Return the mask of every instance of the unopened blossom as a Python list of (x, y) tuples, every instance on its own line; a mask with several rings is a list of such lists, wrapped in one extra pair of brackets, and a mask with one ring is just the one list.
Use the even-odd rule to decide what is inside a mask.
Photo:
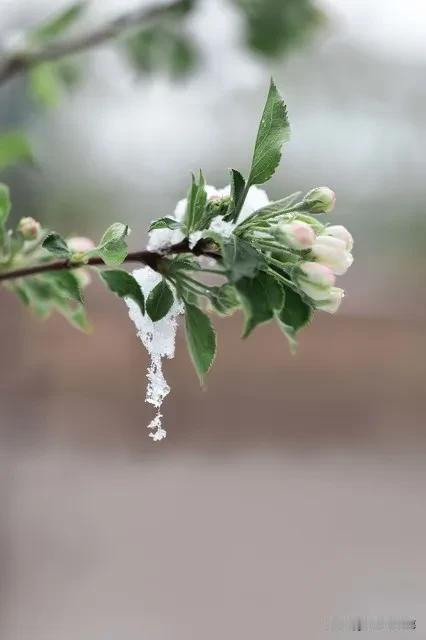
[(296, 220), (288, 223), (282, 223), (276, 227), (276, 235), (278, 239), (285, 243), (285, 245), (292, 249), (299, 250), (304, 250), (309, 249), (313, 246), (315, 239), (315, 233), (311, 226), (305, 222)]
[(73, 237), (67, 240), (67, 244), (69, 248), (72, 252), (79, 253), (84, 253), (90, 251), (95, 248), (95, 244), (90, 238), (84, 237)]
[(332, 314), (336, 312), (339, 308), (344, 296), (344, 290), (340, 288), (336, 287), (332, 287), (329, 291), (326, 299), (319, 301), (315, 303), (316, 308), (327, 312)]
[(40, 223), (31, 217), (22, 217), (18, 224), (17, 230), (21, 233), (25, 240), (31, 241), (36, 239), (39, 235), (41, 228)]
[(333, 225), (325, 228), (323, 234), (326, 235), (337, 238), (345, 242), (346, 250), (351, 251), (353, 247), (353, 238), (350, 232), (342, 225)]
[(343, 240), (327, 235), (319, 235), (316, 239), (311, 251), (313, 256), (316, 257), (319, 262), (331, 268), (335, 275), (343, 275), (351, 265), (353, 261), (353, 255), (346, 249), (346, 244)]
[(312, 213), (330, 213), (334, 208), (336, 200), (335, 193), (328, 187), (317, 187), (308, 192), (303, 201), (304, 206)]
[(295, 279), (298, 286), (304, 293), (314, 300), (324, 300), (329, 294), (330, 289), (335, 283), (335, 276), (330, 268), (320, 263), (307, 261), (302, 263), (298, 267)]

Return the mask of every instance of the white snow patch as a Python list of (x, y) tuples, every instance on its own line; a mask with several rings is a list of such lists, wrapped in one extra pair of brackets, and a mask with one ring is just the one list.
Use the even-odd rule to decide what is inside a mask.
[(192, 232), (189, 236), (189, 246), (192, 250), (195, 246), (203, 236), (203, 232), (201, 231), (194, 231), (196, 232)]
[[(163, 358), (173, 358), (175, 354), (175, 342), (178, 320), (178, 316), (184, 312), (183, 304), (175, 298), (175, 302), (165, 317), (158, 321), (154, 322), (149, 318), (148, 314), (142, 315), (140, 308), (132, 299), (126, 297), (126, 303), (129, 309), (129, 316), (136, 326), (138, 335), (150, 356), (150, 364), (147, 371), (148, 381), (146, 395), (146, 402), (153, 404), (157, 410), (157, 414), (148, 426), (149, 429), (155, 430), (150, 435), (154, 441), (158, 441), (166, 437), (166, 432), (162, 427), (162, 415), (160, 410), (164, 399), (170, 392), (170, 388), (163, 374), (162, 363)], [(161, 275), (147, 266), (136, 270), (132, 274), (140, 286), (146, 300), (149, 293), (161, 279)]]
[[(184, 239), (184, 234), (179, 230), (159, 229), (155, 229), (149, 233), (148, 250), (153, 251), (162, 251)], [(265, 191), (253, 185), (249, 190), (238, 219), (238, 223), (242, 222), (255, 211), (267, 205), (270, 201)], [(210, 228), (224, 237), (230, 237), (236, 224), (224, 221), (221, 216), (217, 216), (211, 221)], [(230, 193), (230, 186), (219, 189), (211, 185), (205, 185), (208, 199), (229, 197)], [(171, 217), (179, 222), (183, 221), (186, 212), (187, 202), (187, 198), (183, 198), (177, 204), (174, 213)], [(200, 232), (193, 232), (190, 236), (190, 247), (193, 248), (202, 235)]]
[(225, 221), (221, 216), (216, 216), (212, 221), (209, 228), (215, 232), (219, 234), (225, 238), (229, 238), (231, 236), (236, 224), (232, 222)]

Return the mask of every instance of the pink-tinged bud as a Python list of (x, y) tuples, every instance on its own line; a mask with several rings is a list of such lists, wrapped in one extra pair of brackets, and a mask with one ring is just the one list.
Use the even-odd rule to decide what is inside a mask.
[(308, 192), (303, 201), (303, 203), (308, 210), (313, 213), (330, 213), (334, 208), (336, 200), (335, 194), (329, 187), (317, 187)]
[(95, 248), (94, 242), (90, 239), (86, 237), (73, 237), (67, 240), (67, 244), (70, 250), (75, 253), (84, 253), (90, 251)]
[(39, 222), (35, 220), (31, 217), (23, 217), (19, 222), (17, 228), (18, 232), (20, 232), (24, 238), (24, 239), (29, 241), (37, 239), (41, 230), (41, 226)]
[(349, 251), (351, 251), (353, 247), (353, 238), (350, 232), (342, 225), (331, 225), (333, 226), (326, 227), (323, 233), (326, 235), (337, 238), (345, 242), (346, 248)]
[(314, 300), (324, 300), (328, 296), (330, 289), (335, 284), (335, 277), (331, 269), (328, 267), (319, 263), (313, 262), (303, 262), (298, 268), (295, 278), (297, 284), (304, 293)]
[(315, 239), (315, 232), (309, 224), (301, 221), (294, 221), (292, 222), (279, 224), (276, 230), (276, 238), (281, 241), (290, 248), (296, 250), (304, 250), (309, 249), (313, 246)]
[(337, 275), (343, 275), (351, 265), (353, 262), (353, 256), (346, 248), (345, 242), (341, 239), (326, 235), (322, 235), (317, 237), (311, 251), (313, 255), (317, 258), (320, 263), (327, 266)]
[(336, 287), (332, 287), (329, 292), (328, 298), (316, 303), (316, 308), (327, 312), (332, 314), (336, 312), (339, 308), (344, 296), (344, 290)]

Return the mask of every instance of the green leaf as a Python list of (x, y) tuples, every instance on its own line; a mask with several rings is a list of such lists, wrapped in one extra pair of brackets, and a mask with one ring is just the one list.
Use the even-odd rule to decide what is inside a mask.
[(66, 242), (59, 234), (55, 233), (51, 233), (43, 240), (42, 247), (46, 249), (50, 253), (58, 257), (67, 258), (71, 256), (71, 252), (68, 247)]
[(281, 157), (281, 148), (284, 142), (288, 141), (289, 137), (289, 124), (286, 107), (279, 93), (272, 78), (267, 99), (259, 126), (248, 184), (262, 184), (271, 178), (279, 164)]
[(25, 306), (30, 306), (30, 298), (26, 289), (25, 284), (22, 284), (18, 281), (13, 281), (15, 282), (5, 283), (6, 288), (15, 293), (21, 301)]
[(90, 333), (93, 328), (88, 319), (84, 307), (80, 304), (74, 307), (67, 307), (59, 310), (70, 323), (71, 325), (85, 333)]
[(2, 227), (5, 223), (10, 213), (11, 207), (10, 195), (9, 188), (4, 184), (0, 183), (0, 226)]
[(175, 230), (181, 228), (181, 223), (176, 220), (172, 218), (167, 217), (163, 217), (152, 222), (149, 228), (149, 232), (156, 229), (162, 229), (166, 228), (171, 230)]
[(122, 41), (125, 54), (138, 74), (166, 71), (175, 77), (182, 77), (195, 65), (197, 53), (190, 38), (179, 29), (173, 27), (169, 20), (168, 25), (164, 21), (156, 25), (146, 28), (141, 31), (133, 33)]
[(135, 301), (138, 305), (143, 315), (145, 314), (145, 302), (143, 293), (139, 285), (133, 276), (127, 272), (122, 270), (106, 270), (98, 272), (111, 291), (122, 298), (129, 298)]
[(187, 194), (187, 202), (185, 215), (184, 219), (184, 223), (185, 229), (189, 232), (191, 228), (195, 198), (198, 188), (195, 178), (194, 174), (191, 174), (191, 184)]
[(170, 288), (165, 279), (162, 279), (152, 290), (149, 294), (146, 303), (146, 309), (149, 316), (153, 322), (158, 321), (166, 315), (170, 309), (174, 301), (174, 297)]
[(38, 40), (43, 41), (49, 40), (57, 37), (61, 35), (74, 24), (79, 17), (80, 17), (87, 5), (87, 2), (75, 2), (47, 20), (35, 29), (31, 35)]
[(284, 54), (304, 43), (316, 28), (325, 22), (325, 17), (317, 3), (310, 0), (236, 0), (235, 4), (241, 9), (241, 17), (244, 21), (247, 43), (252, 51), (258, 56), (282, 59)]
[(241, 306), (235, 287), (229, 283), (225, 283), (224, 285), (216, 287), (210, 291), (211, 295), (210, 300), (212, 307), (221, 315), (230, 315)]
[(272, 276), (263, 272), (259, 275), (263, 284), (266, 296), (270, 306), (274, 311), (280, 311), (284, 304), (285, 300), (285, 292), (283, 287), (279, 281)]
[(243, 335), (243, 337), (247, 337), (253, 330), (258, 325), (271, 320), (274, 316), (274, 311), (281, 308), (284, 300), (284, 294), (282, 288), (273, 277), (263, 272), (259, 272), (255, 278), (242, 278), (235, 285), (244, 308), (246, 319)]
[(40, 277), (31, 277), (14, 285), (19, 287), (19, 296), (39, 317), (43, 318), (48, 317), (54, 306), (54, 290), (51, 284), (45, 281)]
[(241, 208), (242, 202), (243, 197), (244, 199), (245, 180), (243, 176), (235, 169), (230, 170), (231, 197), (227, 213), (223, 218), (227, 221), (235, 221)]
[(203, 218), (207, 201), (207, 193), (205, 189), (205, 180), (200, 169), (200, 175), (198, 187), (195, 197), (194, 202), (193, 213), (193, 217), (191, 230), (199, 230), (201, 221)]
[(33, 162), (33, 156), (30, 144), (25, 134), (18, 130), (10, 131), (0, 136), (0, 170), (24, 161)]
[(32, 67), (29, 72), (29, 86), (31, 95), (34, 101), (46, 107), (54, 107), (59, 104), (62, 94), (62, 81), (58, 71), (56, 63), (50, 62), (44, 62)]
[(192, 183), (188, 194), (187, 205), (187, 209), (184, 223), (188, 233), (199, 229), (201, 221), (203, 220), (207, 201), (207, 194), (205, 188), (205, 178), (200, 170), (199, 183), (197, 184), (194, 176), (192, 176)]
[(111, 242), (115, 242), (124, 239), (128, 234), (129, 230), (128, 226), (120, 222), (116, 222), (111, 225), (104, 233), (99, 243), (99, 247), (104, 247)]
[(45, 277), (52, 281), (53, 285), (57, 288), (58, 292), (63, 296), (77, 301), (83, 304), (83, 300), (79, 281), (76, 275), (70, 271), (62, 271), (45, 275)]
[(277, 313), (277, 317), (279, 324), (289, 341), (291, 349), (294, 353), (297, 345), (296, 339), (298, 331), (308, 324), (312, 316), (312, 308), (302, 300), (301, 296), (288, 287), (285, 287), (285, 304), (279, 313)]
[(73, 326), (88, 333), (91, 327), (86, 317), (83, 305), (79, 302), (75, 302), (80, 295), (78, 289), (78, 280), (75, 274), (70, 272), (60, 273), (50, 273), (21, 280), (14, 283), (8, 287), (17, 294), (24, 304), (30, 307), (40, 318), (46, 318), (55, 310), (65, 317)]
[(106, 231), (103, 235), (99, 244), (95, 251), (103, 260), (107, 265), (112, 266), (120, 264), (124, 261), (128, 252), (127, 242), (123, 239), (127, 236), (129, 230), (128, 226), (121, 223), (113, 223)]
[(222, 244), (222, 254), (224, 265), (228, 274), (229, 280), (234, 283), (243, 277), (247, 277), (252, 278), (263, 264), (263, 256), (246, 241), (232, 234), (228, 239), (224, 240)]
[(210, 320), (207, 315), (196, 306), (187, 302), (185, 304), (185, 323), (187, 344), (189, 353), (201, 381), (203, 377), (210, 369), (213, 363), (216, 352), (216, 335)]

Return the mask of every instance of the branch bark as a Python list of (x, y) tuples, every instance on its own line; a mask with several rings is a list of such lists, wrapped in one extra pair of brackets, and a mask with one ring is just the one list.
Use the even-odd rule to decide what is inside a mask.
[(0, 86), (14, 76), (40, 63), (58, 60), (66, 56), (77, 54), (98, 46), (119, 36), (126, 31), (140, 27), (178, 12), (184, 12), (191, 4), (190, 0), (174, 0), (165, 4), (138, 7), (115, 18), (109, 22), (88, 33), (80, 35), (68, 40), (59, 41), (45, 46), (15, 53), (0, 61)]
[[(211, 250), (211, 241), (200, 240), (193, 248), (190, 248), (188, 239), (187, 238), (170, 247), (162, 253), (145, 250), (129, 253), (123, 263), (135, 262), (144, 264), (157, 271), (163, 257), (185, 253), (191, 253), (196, 256), (204, 255), (210, 257), (216, 258), (221, 257), (217, 253)], [(103, 260), (99, 257), (94, 257), (89, 259), (87, 263), (72, 263), (67, 260), (63, 260), (20, 268), (6, 272), (0, 274), (0, 282), (36, 275), (66, 270), (72, 270), (89, 266), (106, 266)]]

